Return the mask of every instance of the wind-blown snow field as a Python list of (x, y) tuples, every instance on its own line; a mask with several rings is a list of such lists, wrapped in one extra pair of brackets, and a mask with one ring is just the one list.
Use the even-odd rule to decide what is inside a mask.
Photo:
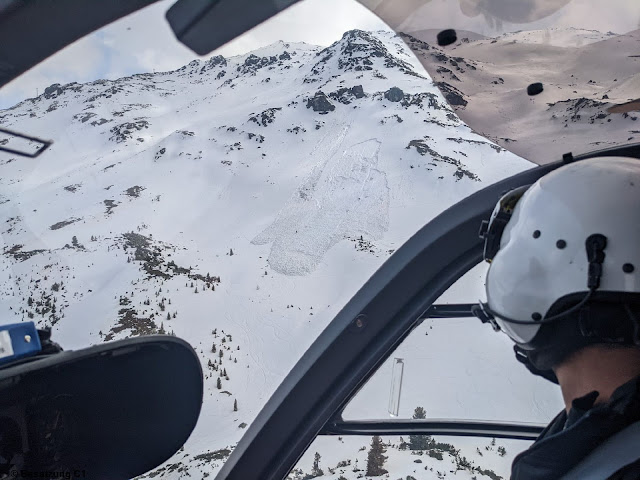
[[(407, 239), (434, 216), (472, 192), (532, 165), (479, 136), (462, 124), (402, 41), (386, 32), (351, 31), (329, 48), (280, 42), (242, 56), (195, 61), (175, 71), (78, 84), (52, 85), (41, 95), (0, 112), (0, 126), (54, 140), (53, 146), (37, 160), (0, 154), (0, 196), (1, 240), (0, 311), (5, 322), (33, 320), (40, 326), (53, 326), (53, 338), (67, 349), (149, 333), (174, 333), (190, 342), (199, 353), (206, 376), (204, 405), (197, 428), (180, 453), (151, 475), (203, 478), (216, 472), (275, 388), (318, 334), (367, 279)], [(553, 390), (535, 381), (511, 359), (508, 342), (489, 331), (499, 352), (494, 357), (513, 364), (513, 382), (529, 385), (510, 411), (512, 416), (532, 411), (526, 392), (540, 389), (541, 402), (555, 403)], [(450, 400), (425, 379), (414, 382), (404, 410), (411, 412), (420, 398), (430, 397), (429, 412), (444, 408)], [(425, 325), (411, 350), (419, 353), (427, 327), (446, 340), (452, 327), (443, 323)], [(373, 380), (370, 394), (388, 401), (388, 380)], [(471, 383), (477, 390), (485, 383), (489, 394), (512, 395), (509, 391), (496, 392), (493, 381), (477, 377)], [(457, 366), (478, 364), (475, 352), (456, 356)], [(470, 398), (482, 403), (488, 393), (478, 390)], [(438, 461), (448, 473), (451, 458)], [(446, 378), (449, 364), (436, 369)], [(488, 370), (490, 378), (504, 376)], [(544, 412), (531, 420), (544, 420)]]

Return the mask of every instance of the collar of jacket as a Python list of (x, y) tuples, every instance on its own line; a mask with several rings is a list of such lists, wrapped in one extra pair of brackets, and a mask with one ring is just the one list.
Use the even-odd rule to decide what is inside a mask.
[(518, 455), (512, 465), (511, 480), (544, 480), (560, 478), (583, 459), (605, 440), (632, 423), (640, 420), (640, 376), (617, 388), (607, 403), (593, 406), (598, 392), (592, 392), (573, 401), (571, 410), (568, 415), (564, 410), (549, 424), (530, 448)]

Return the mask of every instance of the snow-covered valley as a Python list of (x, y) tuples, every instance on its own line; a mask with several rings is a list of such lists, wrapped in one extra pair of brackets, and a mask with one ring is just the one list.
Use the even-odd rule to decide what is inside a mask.
[[(352, 30), (330, 47), (280, 42), (241, 56), (194, 61), (177, 70), (81, 84), (52, 85), (41, 95), (0, 112), (0, 126), (52, 140), (54, 145), (36, 160), (0, 153), (0, 310), (4, 323), (33, 320), (39, 327), (53, 326), (53, 338), (67, 350), (153, 332), (174, 334), (187, 340), (198, 352), (205, 372), (205, 397), (200, 420), (191, 438), (174, 458), (147, 477), (174, 479), (212, 477), (277, 386), (320, 332), (381, 264), (424, 224), (457, 201), (498, 180), (533, 166), (464, 126), (402, 40), (390, 33)], [(405, 466), (387, 478), (445, 478), (436, 471), (458, 478), (493, 478), (468, 468), (455, 471), (461, 455), (409, 456), (416, 453), (399, 447), (400, 439), (389, 439), (389, 463)], [(320, 451), (328, 465), (320, 479), (359, 478), (365, 473), (351, 468), (332, 469), (339, 461), (364, 462), (370, 438), (343, 439), (354, 452), (334, 438)], [(429, 414), (449, 404), (451, 389), (440, 397), (416, 381), (405, 407), (409, 415), (422, 397), (430, 396)], [(508, 461), (520, 446), (508, 444), (507, 456), (490, 451), (473, 459), (478, 467), (508, 475)], [(554, 390), (527, 377), (529, 391), (541, 390), (533, 420), (542, 421), (557, 405)], [(487, 397), (504, 373), (485, 369), (473, 382), (472, 402)], [(455, 326), (425, 322), (418, 338), (404, 345), (408, 352), (421, 353), (428, 328), (446, 341)], [(469, 354), (457, 360), (462, 381), (466, 366), (493, 354), (473, 351), (474, 336), (465, 340)], [(473, 442), (445, 439), (469, 457), (491, 440)], [(373, 378), (368, 396), (388, 400), (388, 381)], [(520, 389), (511, 408), (513, 418), (533, 408)], [(506, 339), (500, 339), (496, 360), (511, 356)], [(478, 276), (473, 287), (463, 285), (458, 292), (468, 296), (482, 290)], [(313, 448), (300, 464), (306, 475), (312, 470)], [(513, 361), (513, 378), (526, 372)], [(430, 355), (447, 345), (435, 340)], [(482, 414), (492, 415), (492, 400)], [(444, 365), (433, 371), (448, 376)]]

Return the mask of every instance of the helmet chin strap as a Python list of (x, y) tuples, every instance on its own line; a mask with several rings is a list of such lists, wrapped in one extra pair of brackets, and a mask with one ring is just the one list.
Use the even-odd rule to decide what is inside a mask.
[(635, 345), (640, 345), (640, 322), (628, 304), (625, 304), (624, 307), (629, 317), (633, 324), (633, 337), (632, 339)]
[(495, 311), (489, 307), (488, 303), (481, 302), (472, 308), (472, 313), (484, 323), (490, 323), (497, 332), (501, 329), (495, 319), (499, 319), (504, 322), (520, 325), (542, 325), (558, 321), (578, 311), (586, 305), (589, 300), (591, 300), (596, 290), (599, 288), (603, 270), (602, 267), (605, 257), (604, 250), (607, 244), (607, 237), (601, 234), (592, 234), (586, 240), (585, 245), (587, 253), (588, 265), (588, 276), (587, 285), (589, 290), (582, 300), (577, 304), (566, 310), (550, 317), (542, 318), (538, 320), (528, 320), (514, 319)]
[(513, 346), (513, 348), (515, 354), (516, 360), (525, 366), (532, 374), (545, 378), (545, 379), (559, 385), (559, 382), (553, 370), (549, 369), (549, 370), (538, 369), (532, 362), (527, 355), (526, 351), (522, 349), (517, 344)]

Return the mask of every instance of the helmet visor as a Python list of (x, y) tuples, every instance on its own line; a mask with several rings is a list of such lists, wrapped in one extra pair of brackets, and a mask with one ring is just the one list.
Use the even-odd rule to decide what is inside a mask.
[(479, 235), (484, 241), (484, 260), (490, 263), (498, 252), (500, 248), (501, 239), (505, 228), (511, 218), (517, 204), (527, 190), (529, 189), (530, 185), (525, 185), (510, 191), (501, 197), (495, 208), (489, 221), (483, 221), (481, 227)]

